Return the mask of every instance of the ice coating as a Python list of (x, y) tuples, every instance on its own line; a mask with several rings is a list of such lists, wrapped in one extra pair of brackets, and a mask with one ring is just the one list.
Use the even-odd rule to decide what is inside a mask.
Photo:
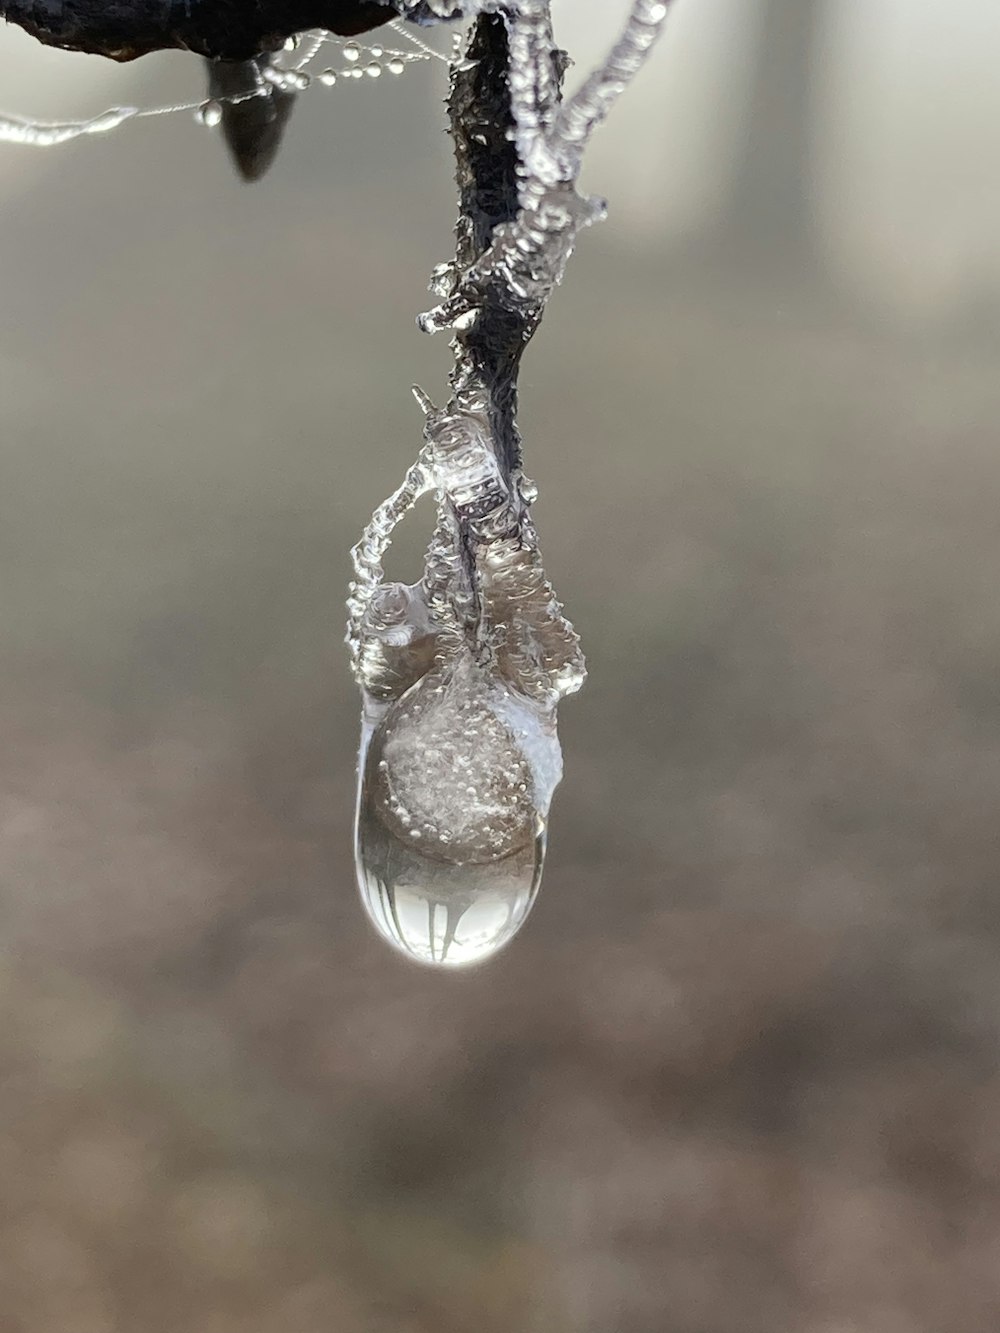
[[(559, 102), (565, 57), (554, 45), (548, 0), (517, 0), (502, 25), (484, 15), (491, 5), (469, 0), (466, 9), (485, 12), (453, 64), (449, 104), (460, 194), (456, 258), (435, 268), (431, 286), (440, 303), (419, 319), (424, 331), (452, 330), (452, 399), (440, 410), (416, 390), (425, 417), (424, 445), (400, 488), (378, 508), (355, 550), (347, 638), (364, 705), (356, 836), (358, 878), (363, 902), (379, 933), (410, 957), (433, 966), (456, 967), (486, 960), (513, 937), (529, 913), (541, 878), (551, 797), (562, 773), (555, 718), (560, 699), (581, 687), (586, 673), (578, 639), (545, 573), (529, 508), (536, 494), (521, 472), (521, 442), (515, 418), (517, 367), (582, 228), (604, 216), (604, 204), (577, 193), (577, 180), (587, 140), (648, 55), (669, 6), (659, 0), (633, 0), (621, 35), (605, 61), (566, 103)], [(382, 564), (394, 528), (421, 493), (436, 492), (437, 518), (420, 582), (411, 586), (386, 584)]]
[[(510, 940), (530, 911), (541, 878), (549, 805), (562, 770), (555, 718), (557, 700), (580, 685), (585, 673), (578, 641), (545, 577), (525, 497), (531, 488), (507, 484), (493, 453), (485, 416), (473, 401), (439, 410), (418, 394), (426, 415), (424, 448), (400, 487), (377, 510), (353, 553), (356, 578), (351, 590), (348, 640), (365, 707), (356, 830), (356, 861), (362, 901), (376, 929), (394, 946), (421, 963), (452, 967), (484, 961)], [(434, 486), (438, 495), (438, 518), (419, 585), (384, 582), (382, 562), (394, 528), (420, 494)]]
[[(345, 44), (329, 31), (315, 30), (289, 42), (285, 49), (294, 52), (287, 64), (285, 54), (248, 52), (245, 61), (209, 61), (209, 99), (165, 105), (111, 107), (94, 116), (63, 121), (48, 121), (0, 112), (0, 143), (39, 148), (51, 147), (88, 136), (101, 136), (129, 122), (177, 114), (194, 114), (195, 122), (209, 129), (222, 128), (246, 178), (260, 175), (275, 151), (294, 96), (310, 87), (350, 86), (355, 78), (374, 77), (384, 69), (397, 76), (409, 65), (444, 59), (421, 39), (400, 26), (392, 28), (396, 35), (405, 39), (405, 46)], [(307, 68), (322, 53), (344, 61), (339, 68), (324, 68), (314, 75)], [(363, 55), (373, 56), (361, 66), (352, 65)]]

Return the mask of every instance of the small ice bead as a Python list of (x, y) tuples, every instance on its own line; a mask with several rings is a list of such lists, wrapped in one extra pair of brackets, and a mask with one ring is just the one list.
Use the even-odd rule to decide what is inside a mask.
[(376, 78), (380, 76), (382, 72), (382, 68), (380, 64), (376, 62), (371, 62), (365, 68), (365, 74), (371, 78)]
[(196, 112), (196, 119), (200, 125), (210, 128), (216, 127), (221, 123), (223, 112), (222, 104), (215, 100), (208, 100), (201, 105)]
[(387, 709), (362, 755), (355, 844), (359, 888), (365, 909), (381, 936), (417, 962), (440, 967), (458, 967), (484, 961), (506, 944), (523, 924), (535, 899), (544, 861), (546, 819), (535, 803), (536, 784), (528, 751), (498, 710), (491, 690), (478, 668), (467, 662), (450, 674), (432, 671)]
[(334, 86), (337, 81), (337, 74), (335, 70), (331, 68), (327, 68), (322, 71), (318, 77), (321, 84), (328, 87)]
[(391, 75), (399, 75), (403, 73), (405, 61), (397, 57), (389, 60), (386, 67)]

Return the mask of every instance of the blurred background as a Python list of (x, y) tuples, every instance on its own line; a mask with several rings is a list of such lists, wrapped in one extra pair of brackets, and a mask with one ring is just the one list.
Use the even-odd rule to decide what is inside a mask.
[[(450, 256), (454, 200), (439, 64), (302, 96), (275, 167), (256, 187), (237, 183), (218, 135), (174, 115), (45, 152), (0, 145), (0, 779), (0, 1328), (19, 1333), (994, 1333), (1000, 1323), (1000, 523), (1000, 83), (1000, 8), (991, 0), (679, 0), (663, 45), (594, 147), (586, 184), (611, 200), (610, 221), (585, 235), (524, 367), (522, 425), (548, 567), (589, 652), (590, 682), (561, 712), (566, 775), (555, 802), (546, 879), (534, 915), (508, 951), (480, 970), (442, 976), (407, 964), (371, 934), (355, 896), (350, 844), (358, 702), (341, 642), (348, 547), (414, 455), (421, 428), (408, 385), (442, 394), (448, 348), (415, 330), (431, 265)], [(176, 53), (124, 67), (41, 49), (11, 28), (0, 46), (3, 109), (51, 118), (202, 97), (199, 62)], [(560, 35), (584, 68), (609, 40), (625, 1), (561, 0)], [(393, 562), (404, 575), (428, 530), (422, 514)]]

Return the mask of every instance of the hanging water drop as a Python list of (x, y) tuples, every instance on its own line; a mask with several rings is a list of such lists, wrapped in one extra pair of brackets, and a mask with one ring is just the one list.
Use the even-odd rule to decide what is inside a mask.
[(375, 927), (388, 942), (418, 962), (439, 967), (461, 967), (486, 960), (506, 944), (523, 924), (535, 899), (543, 866), (548, 808), (562, 768), (553, 718), (497, 684), (465, 653), (454, 665), (432, 669), (367, 727), (362, 747), (356, 830), (356, 861), (362, 901)]
[(337, 72), (331, 68), (326, 68), (320, 73), (318, 77), (321, 84), (327, 87), (335, 86), (337, 79)]
[(347, 44), (343, 48), (343, 56), (346, 61), (353, 63), (360, 59), (361, 49), (358, 44), (352, 42)]
[(209, 128), (215, 128), (221, 123), (223, 115), (223, 107), (219, 101), (211, 99), (201, 104), (195, 113), (198, 123)]

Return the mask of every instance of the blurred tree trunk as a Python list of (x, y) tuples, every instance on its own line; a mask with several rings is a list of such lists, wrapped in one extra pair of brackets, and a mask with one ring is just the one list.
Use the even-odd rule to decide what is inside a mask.
[(820, 35), (836, 0), (759, 0), (758, 39), (746, 105), (743, 136), (730, 185), (715, 226), (707, 239), (714, 258), (743, 269), (781, 271), (803, 277), (815, 276), (818, 266), (813, 233), (813, 197), (814, 79)]

